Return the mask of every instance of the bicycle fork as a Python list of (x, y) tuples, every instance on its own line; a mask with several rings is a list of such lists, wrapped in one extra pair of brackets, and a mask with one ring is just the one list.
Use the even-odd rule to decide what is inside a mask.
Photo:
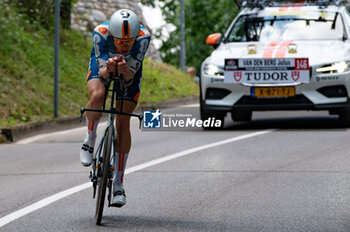
[[(109, 194), (108, 199), (110, 203), (111, 197), (110, 198), (111, 193), (113, 176), (114, 167), (115, 163), (116, 140), (116, 133), (115, 129), (113, 125), (111, 127), (111, 123), (113, 124), (115, 119), (115, 115), (113, 114), (109, 114), (109, 117), (108, 124), (104, 132), (104, 134), (94, 156), (90, 173), (89, 177), (91, 181), (93, 184), (93, 199), (95, 198), (96, 194), (97, 185), (99, 184), (100, 178), (102, 175), (102, 169), (101, 165), (103, 162), (103, 157), (101, 157), (102, 150), (103, 144), (104, 144), (106, 139), (107, 131), (113, 129), (112, 134), (112, 140), (113, 148), (112, 152), (111, 157), (113, 157), (113, 162), (108, 173), (109, 173), (108, 182)], [(112, 110), (116, 110), (113, 108), (109, 109)]]
[[(115, 162), (116, 156), (115, 158), (116, 148), (116, 131), (114, 127), (110, 127), (114, 129), (112, 133), (112, 137), (113, 151), (111, 155), (112, 159), (112, 165), (110, 165), (109, 170), (109, 176), (107, 185), (108, 187), (108, 207), (111, 207), (112, 193), (114, 172), (116, 171), (115, 168)], [(114, 115), (113, 116), (114, 118)], [(114, 120), (113, 121), (114, 123)]]

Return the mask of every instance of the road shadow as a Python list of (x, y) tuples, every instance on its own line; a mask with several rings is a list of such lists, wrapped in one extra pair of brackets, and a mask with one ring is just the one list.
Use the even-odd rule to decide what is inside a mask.
[(313, 130), (328, 131), (334, 130), (339, 131), (345, 131), (349, 128), (343, 126), (338, 119), (338, 117), (324, 116), (311, 116), (307, 117), (297, 117), (269, 118), (264, 118), (254, 119), (250, 122), (230, 122), (228, 118), (225, 119), (225, 126), (223, 130), (257, 130), (268, 129), (291, 130), (296, 130), (301, 131), (299, 130), (311, 131)]
[(97, 228), (101, 229), (98, 231), (109, 231), (117, 229), (121, 231), (178, 231), (226, 231), (226, 226), (222, 224), (222, 225), (216, 222), (210, 221), (194, 221), (181, 219), (160, 217), (144, 216), (115, 216), (107, 215), (103, 217), (102, 225)]
[[(345, 131), (350, 127), (345, 127), (341, 123), (337, 115), (330, 115), (325, 111), (265, 111), (258, 111), (253, 113), (252, 121), (248, 122), (233, 122), (231, 116), (229, 112), (225, 118), (224, 128), (216, 130), (217, 131), (224, 130), (222, 131), (239, 130), (254, 130), (269, 129), (292, 130), (306, 130), (304, 131), (313, 130), (322, 130), (326, 131), (337, 130)], [(200, 117), (199, 108), (194, 107), (192, 108), (185, 108), (185, 112), (193, 114), (192, 115), (199, 119)]]

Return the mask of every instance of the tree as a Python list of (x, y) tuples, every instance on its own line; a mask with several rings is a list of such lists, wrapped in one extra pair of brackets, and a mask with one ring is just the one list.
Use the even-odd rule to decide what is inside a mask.
[[(236, 5), (235, 0), (208, 0), (204, 1), (192, 0), (185, 0), (185, 24), (186, 28), (185, 32), (186, 48), (186, 58), (187, 66), (194, 66), (198, 70), (200, 70), (200, 64), (212, 51), (214, 49), (205, 43), (206, 37), (210, 34), (218, 32), (224, 33), (234, 18), (238, 13), (238, 8)], [(159, 29), (156, 33), (156, 36), (162, 40), (163, 44), (160, 49), (161, 54), (164, 62), (170, 63), (176, 66), (179, 66), (180, 58), (180, 5), (179, 0), (158, 0), (163, 4), (162, 11), (166, 22), (175, 25), (176, 29), (170, 33), (169, 39), (164, 39)], [(154, 0), (143, 0), (141, 3), (154, 6)]]
[[(54, 12), (55, 0), (16, 0), (12, 2), (17, 3), (17, 6), (19, 13), (23, 13), (27, 15), (29, 20), (33, 21), (31, 22), (37, 21), (46, 28), (53, 28), (54, 24)], [(69, 29), (70, 25), (71, 8), (74, 2), (76, 2), (79, 0), (61, 0), (61, 5), (60, 9), (61, 15), (61, 26), (66, 29)]]

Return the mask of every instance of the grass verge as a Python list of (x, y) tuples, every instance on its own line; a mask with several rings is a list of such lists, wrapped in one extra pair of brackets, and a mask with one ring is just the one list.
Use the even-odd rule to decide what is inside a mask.
[[(0, 128), (45, 121), (53, 119), (53, 115), (54, 55), (54, 31), (45, 29), (38, 23), (30, 22), (25, 15), (18, 14), (15, 8), (9, 4), (0, 3), (1, 36), (0, 43)], [(78, 32), (70, 30), (61, 30), (60, 40), (61, 44), (60, 52), (59, 87), (59, 117), (65, 117), (78, 116), (80, 107), (85, 106), (88, 100), (88, 94), (86, 86), (86, 77), (90, 52), (92, 45), (91, 41)], [(198, 94), (198, 87), (189, 76), (172, 66), (146, 58), (144, 62), (144, 66), (140, 104), (156, 102)]]

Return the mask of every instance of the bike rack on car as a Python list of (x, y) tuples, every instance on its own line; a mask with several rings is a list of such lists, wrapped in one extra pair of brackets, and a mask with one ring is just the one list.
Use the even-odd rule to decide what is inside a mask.
[(244, 8), (258, 8), (263, 9), (266, 7), (280, 7), (294, 5), (294, 4), (298, 6), (312, 6), (327, 7), (330, 5), (335, 5), (337, 6), (350, 4), (349, 0), (295, 0), (293, 1), (279, 0), (235, 0), (239, 8), (243, 7)]

